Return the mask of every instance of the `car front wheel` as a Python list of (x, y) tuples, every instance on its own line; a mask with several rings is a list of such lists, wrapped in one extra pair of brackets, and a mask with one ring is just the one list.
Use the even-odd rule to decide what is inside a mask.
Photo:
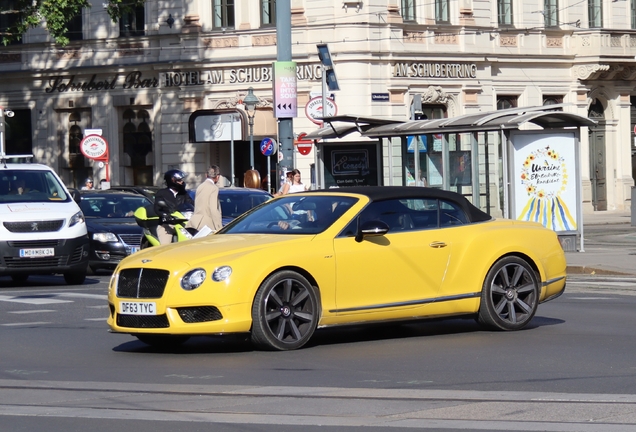
[(84, 272), (78, 272), (64, 273), (64, 278), (66, 283), (70, 285), (79, 285), (83, 284), (86, 278), (87, 272), (88, 270)]
[(293, 271), (281, 271), (270, 276), (261, 285), (255, 297), (252, 309), (252, 329), (251, 338), (253, 343), (260, 348), (272, 350), (291, 350), (299, 348), (306, 344), (313, 334), (317, 326), (319, 315), (319, 306), (318, 297), (314, 288), (305, 277)]
[(489, 327), (501, 330), (517, 330), (523, 328), (531, 321), (537, 310), (539, 294), (539, 283), (536, 273), (526, 261), (517, 257), (506, 257), (496, 262), (488, 273), (483, 286), (478, 319), (480, 323)]

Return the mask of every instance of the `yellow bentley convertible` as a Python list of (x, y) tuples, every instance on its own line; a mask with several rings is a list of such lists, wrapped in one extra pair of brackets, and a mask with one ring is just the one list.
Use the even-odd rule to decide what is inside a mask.
[(565, 290), (566, 260), (556, 234), (537, 223), (494, 219), (468, 202), (463, 196), (450, 192), (420, 187), (352, 187), (285, 195), (254, 208), (211, 236), (140, 251), (121, 261), (110, 280), (108, 300), (110, 309), (108, 323), (112, 332), (132, 334), (147, 344), (159, 346), (181, 344), (191, 336), (249, 332), (255, 347), (287, 351), (304, 346), (318, 327), (435, 317), (472, 316), (485, 326), (496, 330), (518, 330), (530, 323), (539, 304), (559, 296)]

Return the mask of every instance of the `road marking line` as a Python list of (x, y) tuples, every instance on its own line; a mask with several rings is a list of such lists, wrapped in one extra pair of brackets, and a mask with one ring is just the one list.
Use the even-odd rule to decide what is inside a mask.
[(109, 297), (107, 295), (99, 294), (76, 293), (66, 293), (62, 292), (64, 293), (56, 293), (52, 295), (54, 295), (62, 297), (66, 297), (85, 298), (89, 298), (96, 299), (105, 300)]
[(31, 296), (33, 297), (26, 296), (22, 297), (6, 296), (0, 296), (0, 301), (3, 301), (19, 303), (40, 305), (47, 304), (72, 303), (72, 300), (62, 300), (45, 297), (39, 297)]
[(2, 324), (2, 326), (21, 326), (38, 325), (53, 324), (50, 322), (29, 322), (25, 323), (10, 323)]
[(23, 311), (8, 311), (8, 313), (15, 314), (24, 314), (39, 313), (54, 312), (58, 312), (55, 310), (25, 310)]

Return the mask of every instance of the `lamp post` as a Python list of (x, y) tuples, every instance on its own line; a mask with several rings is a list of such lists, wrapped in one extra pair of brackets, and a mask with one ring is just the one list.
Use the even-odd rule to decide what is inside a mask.
[(254, 118), (256, 106), (259, 101), (259, 99), (254, 95), (252, 87), (249, 87), (248, 92), (243, 101), (247, 111), (250, 139), (250, 169), (254, 169), (254, 134), (253, 130), (254, 122)]

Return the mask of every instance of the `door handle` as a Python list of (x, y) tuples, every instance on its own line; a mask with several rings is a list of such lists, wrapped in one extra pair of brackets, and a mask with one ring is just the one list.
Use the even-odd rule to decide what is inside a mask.
[(437, 241), (429, 244), (430, 247), (435, 248), (443, 248), (447, 246), (448, 245), (444, 242)]

